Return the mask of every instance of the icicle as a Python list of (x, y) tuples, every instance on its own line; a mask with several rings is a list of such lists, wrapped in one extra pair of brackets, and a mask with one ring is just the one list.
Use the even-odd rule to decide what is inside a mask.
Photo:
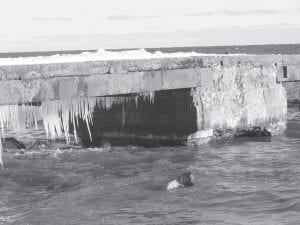
[[(4, 129), (12, 129), (17, 133), (21, 132), (27, 127), (35, 125), (36, 129), (38, 128), (38, 121), (42, 120), (47, 138), (54, 139), (64, 137), (68, 145), (70, 142), (70, 136), (69, 131), (71, 122), (74, 129), (74, 137), (76, 142), (78, 141), (77, 134), (78, 119), (82, 119), (86, 123), (90, 138), (92, 140), (91, 130), (90, 127), (93, 123), (93, 114), (95, 106), (108, 110), (112, 107), (113, 104), (124, 104), (134, 100), (137, 107), (139, 97), (145, 100), (149, 100), (152, 104), (154, 101), (154, 92), (149, 92), (145, 93), (142, 93), (131, 96), (115, 96), (88, 98), (83, 98), (63, 100), (43, 102), (40, 106), (26, 105), (12, 105), (0, 106), (0, 125), (1, 133), (0, 137), (4, 138)], [(2, 166), (2, 145), (0, 141), (0, 163)]]
[(42, 103), (41, 108), (42, 116), (46, 133), (48, 138), (54, 139), (57, 137), (62, 138), (63, 134), (64, 134), (67, 143), (69, 144), (70, 140), (69, 129), (69, 122), (71, 122), (74, 128), (75, 139), (77, 142), (77, 134), (76, 127), (78, 123), (78, 118), (83, 119), (86, 123), (88, 127), (88, 131), (90, 125), (92, 121), (92, 115), (94, 108), (96, 104), (96, 100), (93, 98), (81, 98), (79, 99), (65, 100), (46, 102)]
[(140, 98), (144, 101), (148, 101), (152, 104), (154, 103), (155, 93), (156, 92), (141, 92), (143, 93), (138, 93), (135, 97), (136, 108), (138, 105), (138, 98)]
[(150, 103), (152, 103), (153, 105), (155, 97), (155, 92), (149, 92), (149, 99)]
[(2, 138), (0, 134), (0, 163), (3, 170), (3, 163), (2, 154), (3, 150), (2, 143)]

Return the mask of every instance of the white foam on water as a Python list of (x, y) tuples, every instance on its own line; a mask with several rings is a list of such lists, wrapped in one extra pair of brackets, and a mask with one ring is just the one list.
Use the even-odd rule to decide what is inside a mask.
[(245, 54), (208, 54), (192, 52), (184, 52), (168, 53), (164, 53), (160, 51), (157, 51), (153, 53), (149, 52), (144, 49), (131, 50), (121, 51), (109, 51), (104, 49), (100, 49), (95, 52), (84, 52), (80, 54), (58, 54), (50, 56), (21, 57), (15, 58), (0, 58), (0, 66), (9, 65), (28, 65), (39, 64), (62, 63), (80, 62), (91, 61), (99, 61), (114, 60), (137, 59), (165, 58), (191, 57), (196, 56), (220, 56), (241, 55)]

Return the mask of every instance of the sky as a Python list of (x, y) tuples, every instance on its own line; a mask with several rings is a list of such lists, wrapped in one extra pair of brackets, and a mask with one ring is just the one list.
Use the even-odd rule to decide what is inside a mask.
[(0, 0), (0, 52), (39, 51), (114, 48), (135, 48), (158, 47), (193, 46), (238, 45), (250, 44), (300, 43), (300, 0), (294, 0), (154, 0), (14, 0)]

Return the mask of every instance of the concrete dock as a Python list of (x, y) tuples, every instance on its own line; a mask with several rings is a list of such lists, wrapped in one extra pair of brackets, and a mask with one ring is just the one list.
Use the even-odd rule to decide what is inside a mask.
[[(214, 137), (224, 135), (231, 131), (244, 131), (258, 127), (273, 133), (279, 133), (285, 131), (287, 107), (286, 94), (281, 82), (300, 80), (300, 55), (204, 55), (186, 57), (139, 59), (128, 59), (59, 63), (24, 65), (0, 65), (0, 105), (12, 105), (30, 103), (35, 103), (104, 96), (131, 96), (141, 93), (154, 93), (154, 103), (143, 99), (133, 102), (128, 102), (121, 105), (115, 104), (109, 109), (96, 108), (93, 113), (94, 123), (91, 129), (95, 146), (100, 143), (94, 140), (108, 139), (112, 142), (118, 138), (117, 144), (138, 144), (157, 139), (159, 144), (197, 144), (209, 141)], [(87, 133), (83, 125), (79, 123), (79, 132), (82, 139), (88, 143)]]

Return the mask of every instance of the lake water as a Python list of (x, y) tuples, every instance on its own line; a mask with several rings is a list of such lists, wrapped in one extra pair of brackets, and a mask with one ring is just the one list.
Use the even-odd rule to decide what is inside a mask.
[[(249, 45), (215, 46), (204, 46), (182, 47), (155, 48), (144, 48), (150, 52), (160, 51), (165, 53), (184, 52), (192, 52), (192, 51), (200, 53), (215, 54), (222, 54), (226, 53), (235, 54), (284, 54), (288, 55), (293, 54), (300, 54), (300, 44), (273, 44), (269, 45)], [(22, 52), (0, 53), (0, 58), (4, 58), (11, 57), (13, 58), (18, 57), (39, 56), (43, 55), (44, 56), (49, 56), (57, 54), (78, 54), (84, 52), (94, 52), (98, 50), (74, 50), (72, 51), (59, 51), (37, 52)], [(113, 49), (112, 51), (119, 51), (125, 49)]]
[[(279, 224), (300, 225), (300, 114), (297, 107), (289, 109), (288, 129), (284, 135), (275, 136), (270, 139), (235, 139), (224, 143), (198, 147), (180, 147), (146, 148), (130, 146), (126, 147), (115, 147), (104, 149), (82, 149), (77, 147), (72, 150), (54, 150), (59, 147), (59, 143), (51, 149), (37, 152), (27, 152), (22, 155), (15, 151), (4, 154), (4, 169), (0, 171), (0, 224), (33, 225), (47, 224), (52, 225), (136, 224), (240, 224), (270, 224), (274, 225)], [(191, 171), (196, 178), (195, 185), (190, 188), (181, 188), (171, 191), (166, 191), (166, 183), (176, 175), (186, 171)], [(32, 140), (27, 135), (27, 144)]]

